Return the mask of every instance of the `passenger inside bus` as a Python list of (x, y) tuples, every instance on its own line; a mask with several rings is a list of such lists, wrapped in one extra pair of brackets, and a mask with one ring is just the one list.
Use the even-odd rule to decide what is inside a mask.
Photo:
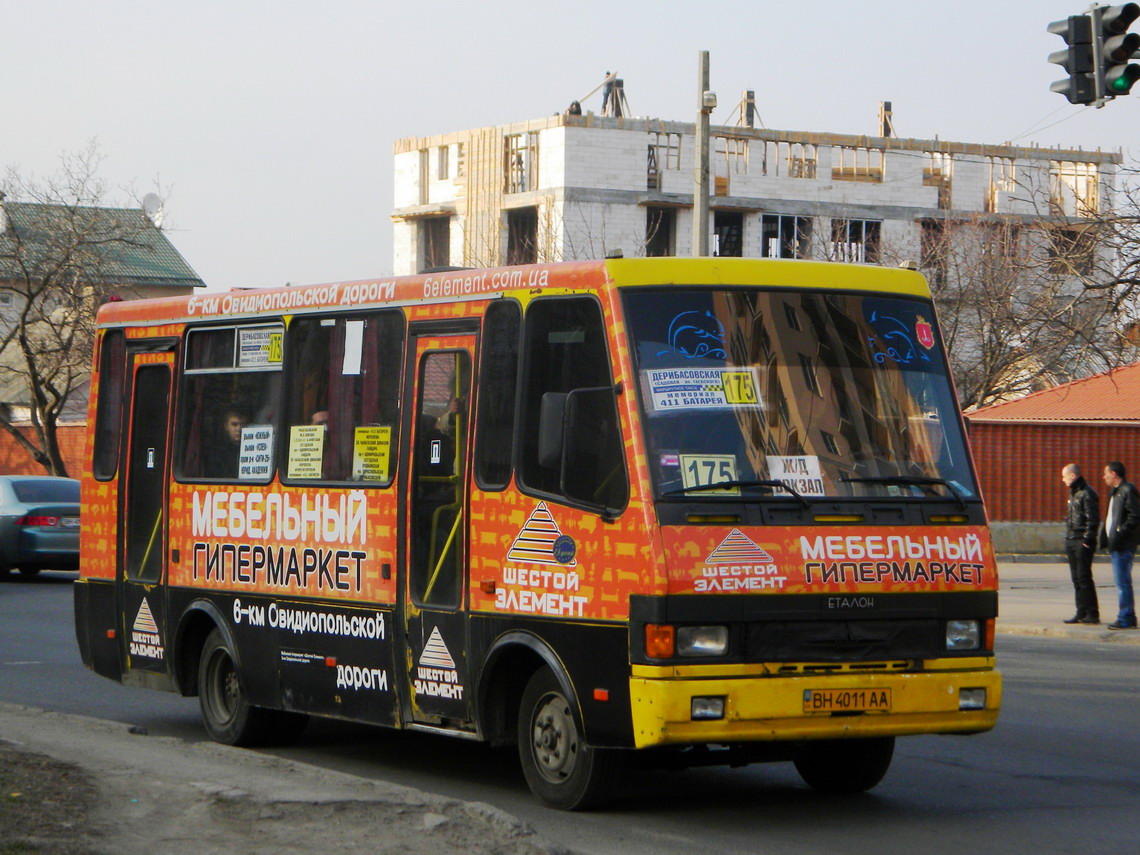
[(205, 473), (207, 477), (228, 478), (236, 477), (238, 472), (242, 430), (249, 422), (249, 416), (239, 409), (231, 408), (226, 410), (221, 420), (212, 443), (208, 446), (205, 456)]

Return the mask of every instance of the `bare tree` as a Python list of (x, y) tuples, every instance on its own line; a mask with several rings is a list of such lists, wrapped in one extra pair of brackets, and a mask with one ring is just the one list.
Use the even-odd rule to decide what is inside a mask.
[(1112, 367), (1124, 359), (1118, 334), (1120, 306), (1111, 289), (1093, 286), (1096, 261), (1108, 254), (1090, 222), (1075, 227), (1047, 218), (1019, 220), (979, 216), (971, 219), (929, 221), (923, 224), (922, 268), (931, 283), (961, 403), (965, 407), (985, 406)]
[[(118, 209), (99, 207), (108, 190), (97, 174), (101, 158), (94, 142), (81, 152), (63, 155), (58, 173), (42, 183), (9, 168), (0, 197), (0, 301), (6, 304), (0, 316), (0, 385), (9, 406), (0, 409), (0, 426), (51, 475), (67, 475), (57, 436), (57, 424), (71, 401), (81, 396), (90, 374), (96, 311), (112, 290), (124, 283), (121, 274), (125, 250), (150, 247), (146, 234), (155, 228), (140, 209)], [(25, 419), (31, 430), (20, 429)]]

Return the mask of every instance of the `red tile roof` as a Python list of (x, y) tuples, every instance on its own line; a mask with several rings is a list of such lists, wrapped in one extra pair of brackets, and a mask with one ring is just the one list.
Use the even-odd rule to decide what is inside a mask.
[(1023, 398), (978, 409), (965, 415), (968, 420), (993, 422), (1012, 421), (1052, 422), (1058, 421), (1105, 422), (1140, 422), (1140, 362), (1027, 395)]

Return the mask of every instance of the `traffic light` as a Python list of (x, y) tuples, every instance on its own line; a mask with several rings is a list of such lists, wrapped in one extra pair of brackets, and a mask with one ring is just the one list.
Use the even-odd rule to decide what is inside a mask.
[(1052, 82), (1050, 90), (1065, 95), (1070, 103), (1088, 105), (1097, 101), (1096, 83), (1093, 60), (1093, 21), (1088, 15), (1075, 15), (1048, 25), (1048, 32), (1061, 36), (1069, 47), (1049, 54), (1049, 62), (1061, 65), (1069, 74), (1068, 79)]
[(1128, 32), (1130, 26), (1140, 15), (1140, 5), (1134, 2), (1106, 8), (1100, 8), (1094, 11), (1094, 18), (1099, 11), (1099, 66), (1097, 70), (1098, 94), (1101, 98), (1111, 98), (1129, 94), (1133, 85), (1140, 77), (1140, 65), (1129, 62), (1140, 47), (1140, 34)]

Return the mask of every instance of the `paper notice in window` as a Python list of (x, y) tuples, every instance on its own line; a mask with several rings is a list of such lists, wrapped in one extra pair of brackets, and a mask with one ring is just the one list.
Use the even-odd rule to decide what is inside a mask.
[(389, 474), (392, 428), (388, 426), (358, 426), (354, 433), (354, 447), (352, 476), (354, 480), (387, 482)]
[(345, 326), (344, 353), (342, 364), (342, 375), (361, 375), (364, 326), (364, 322), (357, 320), (348, 320)]
[(288, 479), (320, 479), (322, 475), (322, 465), (326, 427), (322, 425), (297, 425), (290, 428), (289, 448), (287, 474)]
[(242, 428), (239, 457), (239, 478), (243, 480), (268, 480), (272, 473), (273, 447), (273, 427), (269, 425), (249, 425)]
[(730, 368), (688, 368), (650, 369), (643, 372), (643, 382), (655, 413), (684, 410), (738, 408), (762, 408), (757, 370), (749, 367)]
[(769, 474), (772, 479), (785, 482), (801, 495), (821, 496), (825, 494), (819, 458), (813, 455), (789, 456), (768, 455), (767, 460)]

